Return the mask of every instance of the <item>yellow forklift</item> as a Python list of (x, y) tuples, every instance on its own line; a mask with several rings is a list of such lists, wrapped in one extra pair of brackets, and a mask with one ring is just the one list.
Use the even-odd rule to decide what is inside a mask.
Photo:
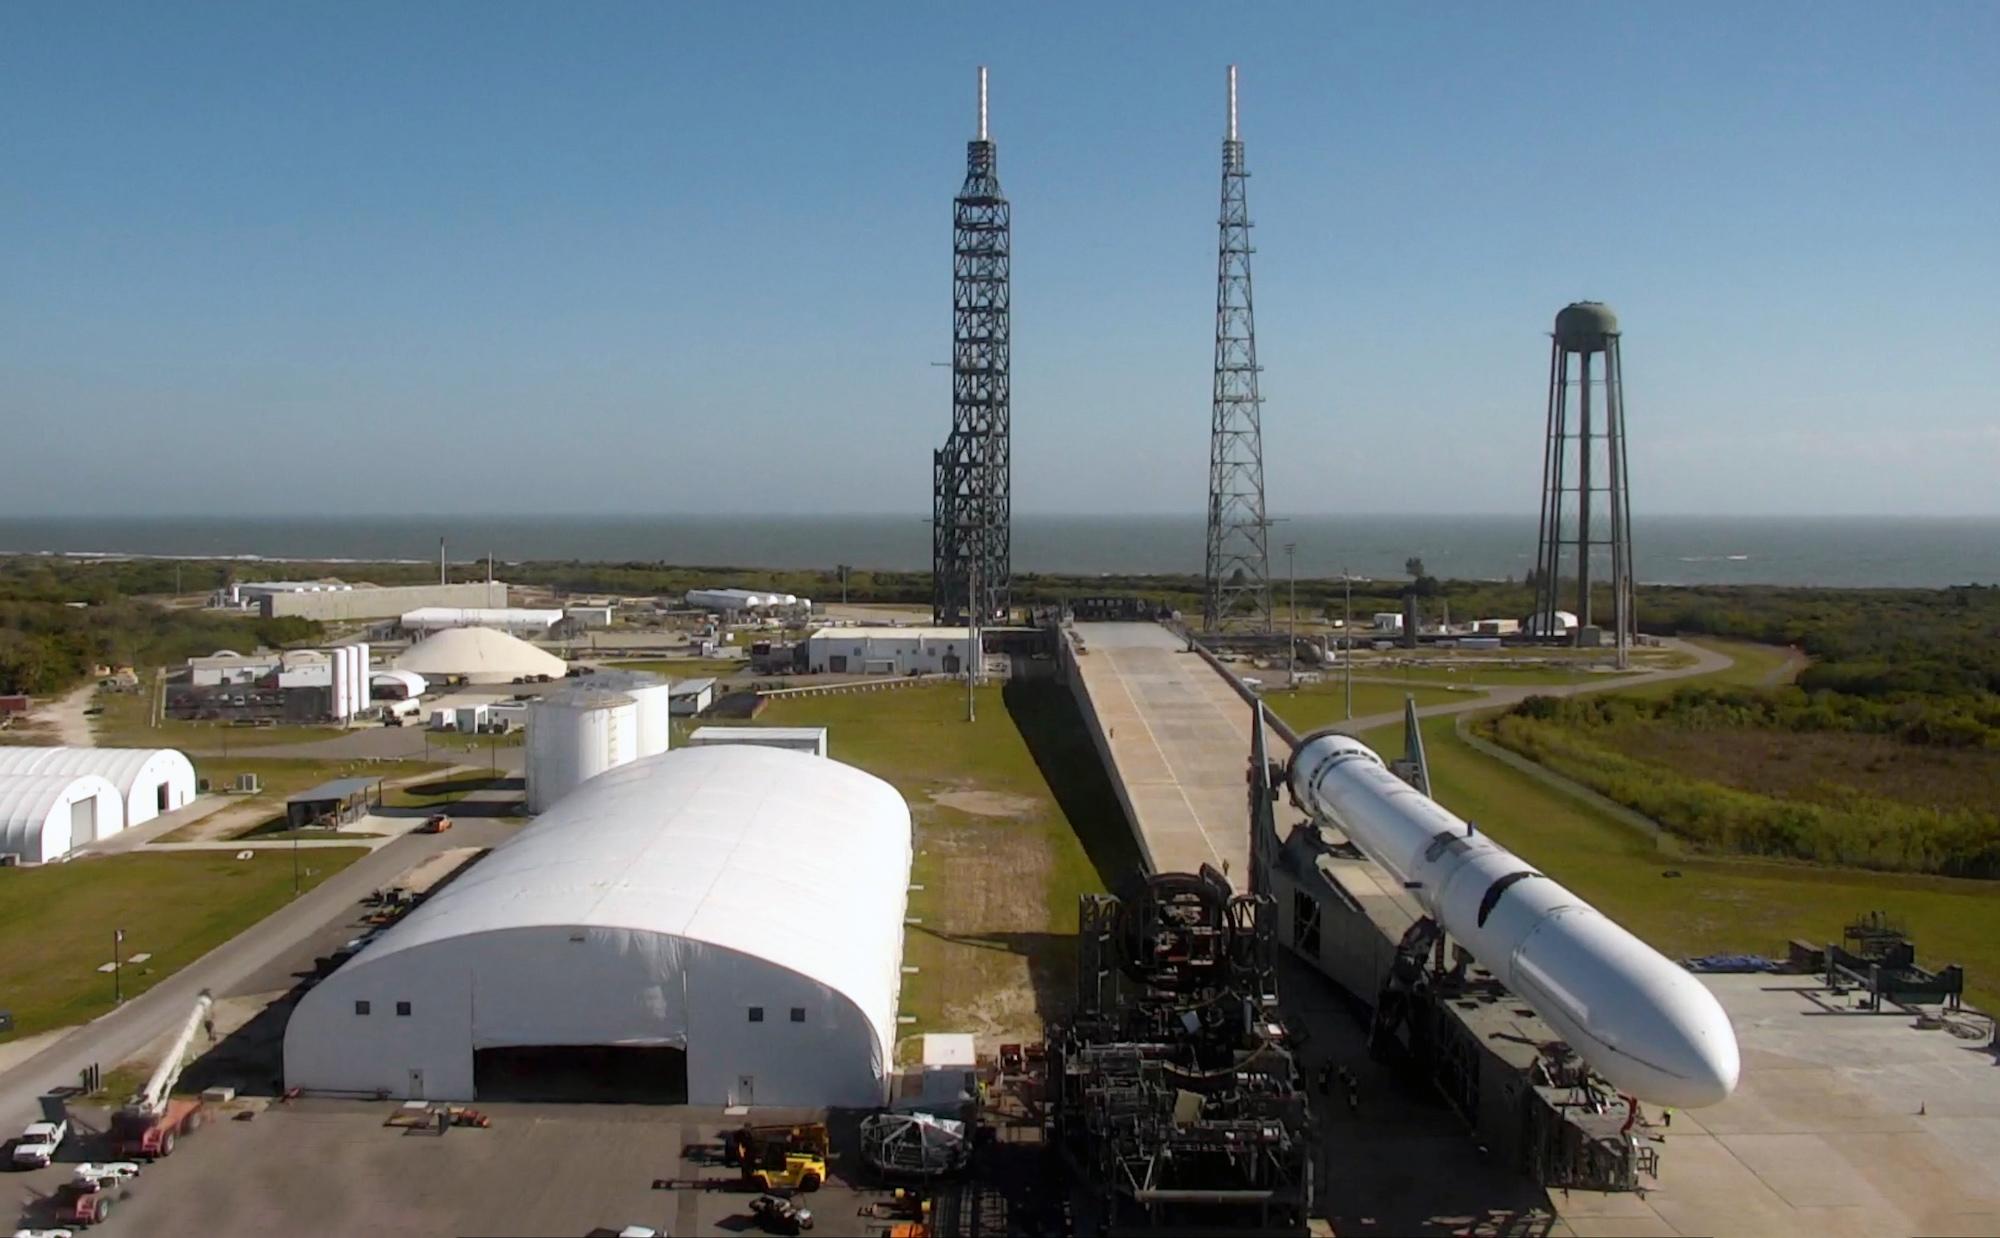
[(830, 1143), (826, 1126), (819, 1123), (787, 1125), (744, 1125), (726, 1137), (727, 1156), (737, 1165), (744, 1183), (764, 1191), (783, 1190), (814, 1192), (825, 1182)]

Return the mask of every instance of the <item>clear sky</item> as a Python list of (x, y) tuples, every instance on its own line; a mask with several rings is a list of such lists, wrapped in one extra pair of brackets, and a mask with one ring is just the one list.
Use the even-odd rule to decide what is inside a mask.
[(1524, 511), (1536, 502), (1548, 320), (1572, 298), (1610, 301), (1623, 319), (1635, 508), (1657, 512), (1997, 513), (2000, 495), (2000, 4), (1108, 5), (9, 4), (0, 9), (0, 403), (1, 511), (32, 513), (452, 511), (928, 511), (929, 457), (948, 421), (949, 218), (973, 124), (974, 66), (993, 66), (993, 134), (1014, 213), (1014, 502), (1019, 512), (1199, 512), (1204, 502), (1224, 69), (1241, 64), (1271, 511)]

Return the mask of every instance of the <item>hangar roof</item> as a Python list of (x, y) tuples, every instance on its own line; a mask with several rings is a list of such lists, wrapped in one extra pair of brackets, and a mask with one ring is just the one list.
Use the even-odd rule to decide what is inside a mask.
[(851, 766), (795, 751), (745, 746), (682, 748), (617, 767), (584, 783), (381, 936), (348, 966), (371, 966), (396, 953), (458, 937), (532, 927), (612, 928), (682, 937), (759, 958), (812, 978), (847, 997), (867, 1016), (885, 1045), (892, 1045), (913, 831), (908, 806), (891, 785)]

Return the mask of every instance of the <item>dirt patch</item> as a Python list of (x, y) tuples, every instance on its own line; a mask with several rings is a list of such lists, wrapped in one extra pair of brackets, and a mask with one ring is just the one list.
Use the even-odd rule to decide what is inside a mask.
[(1684, 775), (1780, 798), (1838, 805), (1861, 795), (1944, 810), (1990, 811), (1993, 787), (2000, 784), (2000, 751), (1929, 748), (1904, 742), (1892, 736), (1841, 732), (1796, 733), (1757, 729), (1690, 730), (1654, 725), (1618, 728), (1608, 735), (1610, 745), (1628, 757), (1667, 766)]
[(936, 804), (975, 816), (1008, 819), (1026, 819), (1036, 814), (1043, 807), (1038, 801), (1025, 797), (990, 791), (962, 789), (930, 793), (930, 799)]

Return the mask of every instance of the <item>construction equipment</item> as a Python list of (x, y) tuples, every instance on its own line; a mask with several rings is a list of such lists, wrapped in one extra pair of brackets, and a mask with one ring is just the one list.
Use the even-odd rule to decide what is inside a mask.
[(927, 1113), (880, 1113), (864, 1119), (860, 1125), (861, 1152), (865, 1164), (886, 1176), (928, 1178), (961, 1170), (968, 1162), (972, 1145), (963, 1122), (938, 1118)]
[(110, 1174), (87, 1174), (79, 1172), (58, 1187), (54, 1193), (55, 1219), (58, 1225), (82, 1228), (105, 1221), (111, 1214), (116, 1203), (124, 1198), (130, 1175)]
[(749, 1207), (752, 1218), (766, 1232), (783, 1235), (797, 1235), (813, 1228), (813, 1219), (811, 1211), (789, 1199), (765, 1193), (754, 1199)]
[(197, 1033), (208, 1023), (213, 1006), (212, 996), (205, 990), (199, 994), (185, 1024), (142, 1090), (131, 1097), (111, 1118), (111, 1135), (116, 1154), (122, 1158), (153, 1159), (170, 1155), (178, 1139), (196, 1131), (204, 1120), (204, 1102), (198, 1098), (174, 1098), (171, 1091), (182, 1075)]
[(738, 1165), (743, 1182), (765, 1191), (780, 1190), (817, 1191), (826, 1179), (830, 1141), (825, 1124), (743, 1126), (727, 1136), (726, 1160)]

